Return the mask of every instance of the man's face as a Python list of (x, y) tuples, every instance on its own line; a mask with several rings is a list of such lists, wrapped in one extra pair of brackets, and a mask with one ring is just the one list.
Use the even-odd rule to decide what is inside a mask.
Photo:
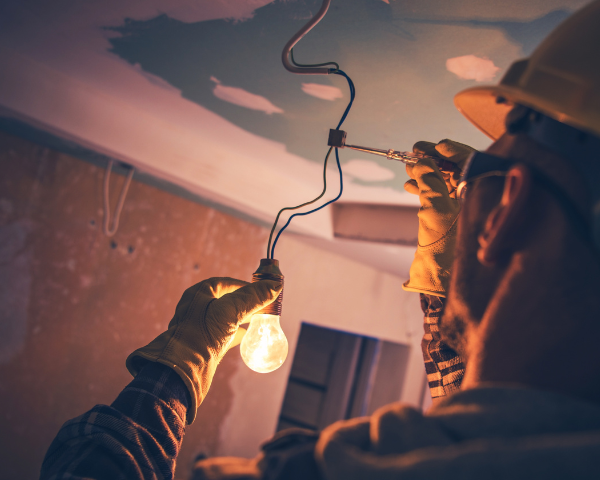
[[(479, 248), (478, 236), (483, 231), (485, 223), (490, 213), (498, 204), (501, 198), (504, 182), (503, 177), (488, 177), (470, 183), (462, 207), (458, 223), (457, 242), (449, 290), (440, 326), (441, 334), (446, 342), (464, 357), (468, 357), (467, 339), (472, 328), (479, 324), (495, 291), (502, 276), (503, 266), (484, 267), (477, 258), (477, 252)], [(504, 136), (487, 150), (502, 157), (508, 146)]]

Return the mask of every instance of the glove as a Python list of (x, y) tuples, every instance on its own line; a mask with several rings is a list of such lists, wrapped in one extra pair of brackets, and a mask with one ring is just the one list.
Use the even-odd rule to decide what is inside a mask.
[(443, 140), (436, 145), (430, 142), (417, 142), (413, 148), (414, 152), (444, 159), (457, 165), (452, 172), (441, 172), (433, 160), (423, 159), (414, 165), (407, 165), (406, 170), (411, 179), (405, 183), (404, 187), (407, 192), (419, 195), (421, 206), (419, 213), (418, 247), (409, 274), (409, 280), (402, 286), (405, 290), (445, 297), (449, 283), (451, 266), (454, 258), (454, 250), (456, 239), (456, 225), (460, 207), (455, 195), (462, 169), (469, 155), (475, 150), (468, 146), (449, 140)]
[(274, 301), (283, 287), (277, 282), (266, 280), (250, 283), (230, 278), (213, 278), (203, 281), (187, 289), (178, 304), (173, 318), (169, 323), (167, 331), (161, 334), (146, 346), (136, 350), (126, 359), (126, 367), (134, 377), (148, 361), (161, 363), (175, 370), (188, 388), (191, 399), (191, 405), (187, 413), (187, 423), (191, 424), (194, 420), (198, 406), (202, 403), (208, 391), (217, 366), (233, 342), (239, 325), (250, 321), (252, 315)]
[(299, 428), (289, 428), (275, 434), (273, 438), (261, 445), (261, 451), (258, 456), (252, 459), (233, 457), (216, 457), (197, 460), (193, 467), (192, 480), (318, 480), (322, 479), (313, 452), (320, 433)]

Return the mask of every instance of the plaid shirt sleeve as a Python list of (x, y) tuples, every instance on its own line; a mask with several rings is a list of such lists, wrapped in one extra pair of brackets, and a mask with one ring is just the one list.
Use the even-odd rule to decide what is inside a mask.
[(465, 367), (461, 357), (451, 348), (442, 341), (439, 331), (439, 323), (445, 300), (441, 297), (421, 293), (421, 306), (424, 313), (424, 334), (421, 346), (430, 390), (432, 398), (443, 397), (459, 390), (464, 375)]
[(42, 465), (41, 480), (70, 479), (108, 479), (113, 480), (170, 479), (174, 477), (175, 463), (184, 434), (186, 413), (189, 403), (189, 394), (183, 382), (173, 370), (161, 364), (151, 363), (144, 367), (131, 383), (124, 389), (111, 406), (97, 405), (86, 413), (65, 423), (49, 448)]

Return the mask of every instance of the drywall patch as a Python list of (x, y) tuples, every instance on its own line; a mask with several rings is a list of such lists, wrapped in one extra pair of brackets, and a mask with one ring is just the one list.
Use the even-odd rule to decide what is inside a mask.
[(357, 179), (368, 182), (378, 182), (391, 180), (395, 178), (395, 172), (390, 169), (384, 167), (373, 161), (360, 159), (354, 159), (344, 164), (343, 169), (345, 173)]
[(283, 110), (276, 106), (263, 96), (257, 95), (238, 87), (224, 86), (219, 80), (213, 76), (209, 78), (216, 84), (213, 90), (214, 95), (218, 98), (224, 101), (240, 106), (254, 110), (262, 111), (269, 115), (276, 113), (283, 113)]
[(500, 68), (496, 66), (493, 62), (487, 58), (481, 58), (474, 55), (466, 55), (463, 56), (451, 58), (446, 61), (446, 66), (447, 70), (456, 75), (461, 79), (474, 80), (479, 82), (490, 81), (495, 77)]
[(0, 364), (6, 364), (20, 351), (26, 340), (28, 312), (32, 281), (31, 268), (31, 254), (26, 248), (26, 241), (31, 228), (30, 221), (18, 221), (0, 227), (0, 304), (2, 308), (0, 312)]
[(332, 101), (343, 97), (342, 91), (337, 87), (314, 83), (302, 83), (302, 91), (307, 94), (315, 97), (320, 99)]

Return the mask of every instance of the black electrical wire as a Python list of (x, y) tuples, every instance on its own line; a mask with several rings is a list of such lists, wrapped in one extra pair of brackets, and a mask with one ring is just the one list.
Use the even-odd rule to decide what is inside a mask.
[(295, 210), (314, 203), (324, 196), (326, 192), (327, 186), (327, 179), (326, 177), (328, 160), (331, 153), (333, 147), (330, 147), (325, 158), (323, 172), (323, 190), (319, 196), (312, 200), (302, 204), (295, 207), (286, 207), (281, 209), (278, 213), (275, 220), (270, 233), (268, 245), (267, 250), (267, 258), (272, 258), (270, 250), (271, 250), (271, 241), (279, 219), (281, 214), (285, 211), (290, 210)]
[[(336, 160), (340, 178), (340, 189), (339, 193), (336, 197), (317, 208), (310, 211), (291, 215), (285, 225), (279, 230), (272, 247), (271, 246), (272, 237), (277, 225), (280, 216), (283, 211), (290, 210), (295, 210), (316, 202), (325, 194), (327, 188), (326, 177), (327, 162), (333, 147), (331, 147), (326, 155), (324, 163), (324, 187), (322, 193), (314, 199), (301, 205), (294, 207), (286, 207), (280, 210), (277, 215), (270, 234), (267, 250), (267, 258), (274, 258), (275, 248), (279, 238), (283, 232), (289, 225), (293, 218), (310, 214), (320, 210), (338, 200), (341, 196), (343, 192), (343, 176), (339, 156), (338, 148), (335, 148)], [(297, 66), (307, 66), (311, 67), (329, 65), (336, 65), (336, 70), (332, 71), (331, 73), (345, 77), (348, 83), (350, 91), (350, 100), (340, 120), (336, 129), (339, 130), (346, 118), (352, 106), (355, 96), (355, 88), (353, 83), (349, 76), (339, 68), (338, 64), (334, 62), (330, 62), (314, 65), (305, 65), (297, 64), (293, 58), (293, 49), (291, 57), (293, 63)]]
[(304, 67), (308, 68), (317, 67), (322, 67), (330, 65), (335, 66), (335, 69), (338, 70), (340, 69), (339, 64), (336, 62), (328, 62), (317, 64), (301, 64), (296, 62), (294, 58), (293, 49), (293, 47), (290, 51), (290, 58), (293, 64), (298, 67)]
[[(327, 179), (326, 177), (328, 161), (330, 155), (333, 147), (331, 147), (328, 151), (324, 161), (323, 178), (323, 190), (319, 196), (312, 200), (295, 207), (287, 207), (280, 210), (277, 215), (271, 230), (268, 243), (267, 252), (267, 258), (272, 258), (271, 247), (272, 238), (280, 217), (283, 212), (289, 210), (295, 210), (314, 203), (323, 197), (326, 192), (327, 186)], [(330, 65), (335, 66), (336, 70), (339, 70), (339, 64), (335, 62), (328, 62), (317, 64), (301, 64), (295, 61), (293, 50), (293, 47), (290, 52), (290, 59), (295, 66), (302, 67), (321, 67)]]

